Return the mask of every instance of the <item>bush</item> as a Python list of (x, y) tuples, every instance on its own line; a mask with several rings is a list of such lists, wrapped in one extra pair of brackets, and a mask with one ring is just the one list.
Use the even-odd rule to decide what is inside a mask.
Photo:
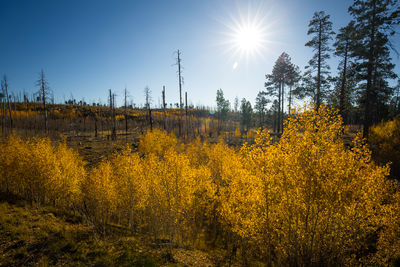
[[(245, 145), (242, 149), (242, 163), (238, 163), (237, 170), (245, 169), (230, 179), (223, 194), (221, 214), (232, 226), (233, 230), (241, 236), (255, 251), (265, 261), (281, 265), (319, 266), (373, 264), (380, 252), (373, 251), (382, 232), (391, 227), (398, 229), (398, 222), (383, 220), (389, 217), (399, 219), (399, 215), (394, 213), (395, 205), (392, 182), (387, 179), (389, 168), (376, 166), (371, 160), (371, 153), (359, 136), (354, 139), (352, 149), (345, 148), (341, 137), (344, 131), (341, 119), (334, 111), (322, 106), (317, 113), (311, 110), (298, 113), (288, 120), (280, 142), (272, 144), (268, 132), (261, 132), (253, 145)], [(222, 174), (223, 177), (229, 174), (230, 170)], [(394, 255), (387, 253), (388, 258)], [(387, 264), (386, 260), (379, 264)], [(386, 246), (391, 247), (387, 241)]]
[(159, 129), (153, 129), (155, 130), (149, 131), (140, 137), (139, 148), (139, 152), (145, 155), (153, 154), (159, 157), (163, 156), (169, 148), (175, 148), (177, 144), (177, 139), (173, 133), (168, 134), (167, 132)]
[(383, 122), (370, 128), (369, 138), (368, 138), (371, 149), (373, 152), (373, 158), (378, 162), (384, 164), (391, 163), (391, 169), (390, 174), (391, 178), (395, 179), (400, 180), (400, 116), (390, 121)]
[(0, 155), (0, 188), (3, 192), (10, 193), (24, 198), (38, 205), (47, 203), (66, 208), (71, 207), (78, 199), (80, 182), (85, 175), (84, 164), (75, 150), (67, 148), (65, 142), (54, 146), (48, 138), (38, 139), (30, 139), (24, 140), (12, 134), (5, 142), (0, 145), (1, 154)]

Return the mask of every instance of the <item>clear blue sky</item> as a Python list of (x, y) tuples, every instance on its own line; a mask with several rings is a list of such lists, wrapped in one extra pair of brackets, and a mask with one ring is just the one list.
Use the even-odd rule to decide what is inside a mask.
[[(167, 103), (179, 102), (178, 87), (174, 51), (181, 49), (184, 81), (183, 90), (188, 92), (190, 103), (215, 106), (216, 89), (222, 88), (226, 96), (232, 103), (235, 96), (248, 98), (253, 104), (258, 91), (263, 89), (266, 73), (270, 73), (275, 60), (284, 50), (292, 57), (292, 61), (303, 69), (312, 54), (311, 49), (303, 46), (309, 38), (306, 33), (308, 23), (315, 11), (324, 10), (330, 15), (335, 30), (347, 24), (350, 19), (346, 9), (352, 4), (352, 0), (302, 0), (236, 1), (195, 0), (167, 1), (138, 1), (68, 0), (44, 1), (0, 0), (0, 75), (7, 74), (11, 92), (26, 91), (30, 93), (36, 91), (35, 82), (41, 69), (45, 71), (48, 81), (57, 101), (69, 99), (71, 95), (78, 100), (106, 102), (107, 91), (110, 87), (117, 93), (118, 103), (122, 103), (123, 90), (126, 86), (133, 101), (138, 104), (144, 103), (143, 87), (149, 86), (152, 92), (153, 104), (158, 105), (161, 97), (162, 85), (166, 86)], [(232, 51), (230, 42), (234, 21), (253, 19), (257, 14), (263, 21), (261, 26), (266, 29), (265, 43), (256, 56), (242, 57)], [(336, 60), (332, 59), (332, 71), (336, 71)], [(397, 48), (400, 41), (397, 35), (395, 42)], [(394, 55), (394, 63), (399, 63), (398, 57)], [(237, 68), (232, 68), (237, 61)]]

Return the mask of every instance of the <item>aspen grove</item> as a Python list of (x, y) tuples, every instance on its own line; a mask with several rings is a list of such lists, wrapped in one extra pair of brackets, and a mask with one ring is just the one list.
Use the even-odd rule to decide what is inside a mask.
[(156, 128), (141, 135), (138, 151), (134, 151), (128, 146), (95, 166), (88, 167), (80, 156), (63, 142), (55, 143), (46, 138), (23, 139), (11, 134), (0, 146), (0, 189), (32, 202), (33, 206), (51, 205), (80, 214), (102, 234), (107, 234), (111, 225), (116, 225), (155, 239), (167, 239), (171, 244), (198, 247), (222, 247), (234, 254), (240, 254), (244, 263), (249, 259), (256, 259), (269, 265), (312, 266), (388, 264), (391, 259), (400, 256), (400, 197), (397, 183), (389, 179), (389, 165), (378, 165), (371, 160), (371, 152), (359, 133), (350, 145), (344, 145), (343, 138), (346, 130), (337, 111), (321, 105), (319, 109), (305, 108), (296, 111), (285, 122), (283, 134), (278, 142), (273, 142), (267, 130), (259, 130), (253, 143), (237, 147), (231, 147), (221, 141), (217, 143), (209, 143), (198, 138), (184, 144), (171, 133)]

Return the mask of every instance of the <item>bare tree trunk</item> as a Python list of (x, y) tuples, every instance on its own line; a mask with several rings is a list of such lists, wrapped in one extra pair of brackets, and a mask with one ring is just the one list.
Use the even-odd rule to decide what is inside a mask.
[(112, 125), (111, 135), (111, 139), (114, 140), (116, 139), (115, 119), (114, 108), (114, 94), (112, 94), (111, 88), (109, 91), (110, 110), (110, 118)]
[(42, 95), (42, 99), (44, 114), (44, 125), (45, 131), (47, 134), (48, 128), (47, 114), (46, 99), (46, 86), (44, 74), (43, 69), (41, 72), (41, 85)]
[(281, 99), (282, 97), (281, 106), (281, 117), (282, 115), (281, 120), (281, 130), (283, 133), (283, 128), (284, 112), (284, 89), (285, 81), (282, 82), (282, 86)]
[(18, 99), (14, 94), (12, 95), (13, 101), (13, 108), (15, 116), (13, 121), (14, 127), (16, 127), (18, 118), (19, 117), (15, 114), (17, 114), (17, 103)]
[(164, 130), (166, 130), (166, 110), (165, 95), (165, 86), (163, 86), (162, 97), (163, 105), (164, 121)]
[(321, 103), (321, 93), (320, 95), (321, 87), (321, 62), (322, 36), (322, 21), (320, 20), (319, 30), (318, 47), (318, 60), (317, 79), (317, 85), (316, 108), (318, 111)]
[(281, 91), (282, 83), (281, 81), (279, 85), (278, 100), (278, 106), (277, 123), (277, 132), (280, 133), (281, 117)]
[(185, 108), (186, 124), (186, 135), (188, 139), (189, 136), (189, 128), (188, 113), (187, 95), (187, 92), (185, 92)]
[(288, 114), (290, 117), (291, 111), (292, 95), (292, 84), (289, 89), (289, 98), (288, 103), (289, 101), (288, 106)]
[(115, 92), (112, 96), (112, 101), (113, 117), (112, 116), (113, 124), (113, 140), (116, 140), (117, 137), (116, 132), (116, 121), (115, 106)]
[(6, 126), (5, 128), (6, 122), (6, 95), (4, 87), (3, 82), (1, 82), (2, 96), (2, 135), (5, 136), (5, 132)]
[(8, 109), (9, 113), (10, 127), (11, 129), (13, 126), (13, 121), (11, 107), (8, 91), (8, 86), (7, 79), (6, 75), (4, 75), (3, 82), (3, 84), (2, 84), (5, 91), (5, 95), (7, 102)]
[[(109, 99), (110, 115), (110, 121), (111, 123), (111, 119), (113, 115), (112, 114), (112, 92), (110, 88), (109, 90)], [(110, 125), (110, 137), (112, 134), (112, 125)]]
[(180, 56), (180, 52), (178, 49), (177, 53), (178, 55), (177, 64), (178, 62), (178, 66), (179, 84), (179, 92), (180, 98), (179, 107), (180, 111), (179, 118), (179, 136), (181, 136), (182, 132), (182, 110), (183, 106), (182, 101), (182, 84), (181, 69), (180, 60), (181, 62)]
[(345, 55), (344, 59), (342, 76), (340, 94), (339, 101), (339, 105), (340, 113), (342, 117), (343, 121), (343, 123), (346, 123), (347, 122), (347, 118), (346, 114), (347, 114), (345, 106), (346, 88), (347, 62), (347, 56), (348, 58), (347, 51), (347, 44), (346, 42), (345, 51)]
[(5, 117), (6, 119), (5, 115), (6, 111), (5, 104), (5, 94), (3, 94), (2, 101), (2, 135), (5, 136), (5, 120), (6, 122)]
[(100, 137), (101, 135), (101, 131), (102, 133), (104, 129), (103, 128), (103, 123), (101, 115), (101, 109), (99, 105), (98, 114), (100, 126)]
[(151, 111), (151, 110), (150, 106), (148, 110), (149, 112), (149, 117), (150, 129), (152, 132), (153, 127), (153, 123)]
[(128, 131), (128, 119), (127, 115), (128, 117), (127, 110), (127, 90), (125, 87), (124, 95), (124, 99), (125, 115), (125, 125), (126, 139), (127, 141)]
[[(369, 59), (368, 58), (367, 74), (366, 97), (365, 104), (363, 130), (363, 137), (366, 138), (368, 137), (368, 134), (371, 123), (371, 109), (370, 111), (371, 105), (371, 94), (374, 89), (373, 87), (372, 78), (373, 66), (375, 62), (373, 57), (374, 53), (375, 35), (375, 25), (372, 25), (370, 36)], [(376, 3), (377, 2), (373, 1), (374, 5), (372, 21), (376, 20), (375, 15), (376, 17)]]

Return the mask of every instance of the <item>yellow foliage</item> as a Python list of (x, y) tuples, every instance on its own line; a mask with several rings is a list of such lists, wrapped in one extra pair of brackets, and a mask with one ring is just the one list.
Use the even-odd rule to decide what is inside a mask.
[(82, 161), (76, 152), (66, 147), (65, 143), (54, 146), (49, 139), (32, 139), (24, 140), (12, 135), (1, 145), (0, 164), (0, 170), (1, 190), (5, 192), (9, 192), (27, 199), (39, 205), (43, 203), (50, 203), (64, 207), (69, 207), (75, 202), (78, 195), (80, 182), (85, 174)]
[(369, 142), (375, 158), (379, 163), (391, 163), (391, 177), (393, 178), (400, 179), (400, 117), (399, 117), (387, 122), (383, 122), (370, 128), (369, 137)]
[(209, 153), (209, 144), (206, 142), (202, 142), (199, 136), (187, 145), (185, 151), (190, 160), (190, 164), (195, 167), (199, 167), (203, 165), (206, 165), (209, 159), (208, 155)]
[(234, 134), (234, 135), (236, 138), (240, 138), (241, 136), (241, 132), (239, 127), (236, 127)]
[(120, 120), (124, 120), (125, 119), (125, 115), (116, 115), (115, 118), (115, 120), (120, 121)]
[(253, 137), (253, 132), (251, 129), (247, 131), (246, 135), (246, 139), (252, 139)]
[(147, 195), (146, 182), (146, 178), (144, 175), (143, 163), (138, 154), (132, 154), (130, 148), (126, 147), (120, 154), (115, 154), (111, 160), (113, 172), (113, 182), (119, 195), (117, 203), (119, 211), (123, 213), (128, 220), (129, 224), (132, 228), (136, 228), (140, 222), (137, 219), (137, 212), (145, 209), (145, 204), (144, 202)]
[(392, 209), (391, 182), (386, 179), (389, 167), (378, 167), (371, 160), (370, 152), (358, 137), (354, 142), (354, 147), (350, 150), (345, 147), (341, 139), (343, 128), (341, 120), (334, 111), (322, 106), (318, 111), (306, 110), (289, 119), (279, 143), (272, 144), (268, 132), (261, 132), (254, 145), (242, 147), (241, 155), (245, 170), (232, 181), (224, 194), (222, 214), (233, 226), (233, 230), (245, 239), (251, 237), (250, 241), (255, 243), (267, 260), (282, 265), (353, 265), (370, 263), (371, 254), (366, 256), (362, 253), (373, 235), (387, 225), (382, 221)]
[(168, 134), (167, 132), (159, 129), (154, 129), (153, 131), (149, 131), (143, 135), (141, 137), (139, 145), (139, 151), (145, 155), (153, 154), (159, 157), (163, 156), (169, 148), (174, 148), (177, 144), (177, 139), (173, 133)]
[(63, 118), (63, 115), (60, 110), (56, 109), (53, 109), (51, 112), (52, 115), (57, 118)]
[[(129, 147), (105, 160), (86, 174), (78, 155), (63, 144), (55, 146), (47, 139), (30, 139), (26, 141), (11, 135), (1, 146), (0, 163), (0, 188), (39, 203), (48, 202), (65, 207), (75, 202), (90, 221), (106, 229), (109, 223), (124, 225), (135, 231), (140, 231), (150, 234), (156, 238), (166, 238), (175, 243), (182, 244), (202, 238), (214, 243), (229, 242), (241, 246), (242, 254), (251, 254), (263, 261), (275, 266), (386, 265), (400, 254), (400, 196), (394, 182), (388, 179), (389, 167), (376, 165), (371, 159), (371, 153), (362, 138), (357, 134), (350, 149), (343, 144), (342, 138), (345, 132), (339, 115), (325, 106), (321, 106), (318, 111), (305, 109), (292, 114), (279, 141), (273, 143), (267, 130), (257, 132), (254, 143), (243, 145), (239, 151), (223, 143), (210, 144), (198, 138), (188, 144), (179, 143), (174, 135), (156, 129), (141, 136), (138, 153), (133, 153)], [(250, 130), (247, 137), (252, 138), (254, 134)]]

